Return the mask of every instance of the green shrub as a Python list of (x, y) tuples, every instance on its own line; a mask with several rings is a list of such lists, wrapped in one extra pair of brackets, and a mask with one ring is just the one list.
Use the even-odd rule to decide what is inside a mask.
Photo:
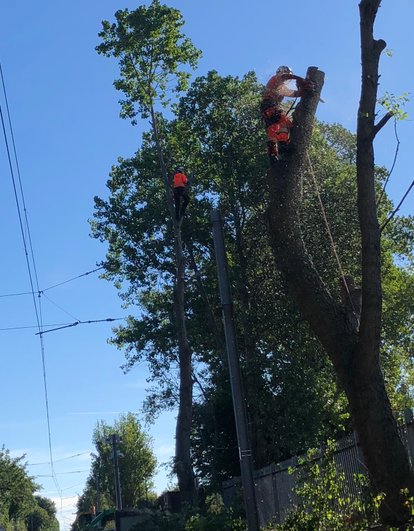
[(222, 497), (218, 494), (214, 494), (206, 498), (206, 515), (192, 515), (187, 521), (185, 527), (185, 531), (245, 531), (246, 527), (246, 523), (241, 517), (237, 517), (231, 509), (226, 509), (223, 502)]
[(318, 460), (315, 459), (317, 450), (308, 451), (307, 458), (300, 462), (300, 467), (290, 471), (298, 473), (298, 483), (294, 490), (300, 499), (300, 504), (289, 512), (283, 524), (274, 524), (267, 527), (268, 530), (288, 531), (360, 531), (368, 528), (377, 521), (378, 507), (381, 501), (381, 496), (371, 496), (367, 481), (363, 475), (356, 478), (361, 490), (361, 496), (356, 498), (344, 493), (345, 477), (344, 473), (337, 468), (334, 458), (336, 447), (334, 442), (328, 441), (326, 450)]
[(172, 514), (155, 509), (144, 509), (141, 511), (142, 521), (131, 528), (131, 531), (141, 531), (145, 528), (145, 531), (184, 531), (184, 527), (185, 523), (184, 518), (181, 514)]

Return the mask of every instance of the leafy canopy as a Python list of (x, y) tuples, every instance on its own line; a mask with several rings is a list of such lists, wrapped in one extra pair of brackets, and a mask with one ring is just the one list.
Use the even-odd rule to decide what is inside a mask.
[(99, 35), (103, 42), (95, 48), (101, 54), (119, 59), (121, 77), (113, 83), (115, 88), (125, 93), (126, 99), (121, 101), (121, 117), (131, 119), (134, 124), (138, 114), (143, 118), (148, 118), (150, 111), (158, 101), (164, 108), (170, 104), (168, 94), (180, 92), (186, 89), (190, 75), (185, 66), (195, 67), (202, 53), (193, 46), (191, 41), (180, 32), (184, 22), (179, 10), (163, 5), (158, 0), (154, 0), (149, 6), (141, 6), (134, 11), (120, 10), (115, 13), (116, 22), (102, 21), (102, 30)]

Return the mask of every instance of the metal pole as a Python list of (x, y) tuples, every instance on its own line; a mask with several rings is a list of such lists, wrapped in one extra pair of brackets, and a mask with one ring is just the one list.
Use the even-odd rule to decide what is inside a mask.
[(113, 434), (110, 436), (110, 440), (112, 447), (112, 452), (114, 463), (114, 474), (115, 492), (116, 506), (116, 510), (122, 510), (122, 504), (121, 489), (120, 480), (119, 465), (118, 456), (119, 458), (118, 446), (120, 439), (117, 434)]
[(237, 341), (233, 314), (233, 310), (223, 232), (221, 213), (214, 208), (211, 212), (211, 217), (219, 287), (225, 331), (225, 337), (235, 420), (238, 444), (245, 509), (248, 527), (248, 531), (259, 531), (256, 499), (253, 475), (252, 456), (248, 439), (245, 406), (245, 400), (243, 391), (240, 366), (237, 348)]
[[(101, 512), (100, 507), (100, 484), (101, 462), (101, 455), (99, 449), (98, 452), (98, 456), (94, 453), (90, 453), (90, 455), (95, 461), (95, 466), (94, 464), (95, 472), (95, 482), (96, 489), (95, 512), (95, 516)], [(111, 442), (109, 438), (107, 438), (107, 442)]]
[(100, 476), (99, 478), (100, 470), (100, 462), (99, 460), (98, 469), (98, 470), (96, 474), (96, 514), (98, 514), (101, 512), (100, 503)]

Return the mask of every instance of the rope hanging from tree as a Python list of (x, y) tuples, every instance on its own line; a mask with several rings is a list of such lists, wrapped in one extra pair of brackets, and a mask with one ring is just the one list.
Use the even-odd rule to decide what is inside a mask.
[(308, 150), (306, 153), (308, 165), (318, 199), (326, 229), (331, 245), (333, 254), (337, 263), (341, 278), (347, 293), (352, 309), (355, 314), (357, 313), (354, 305), (352, 299), (350, 291), (341, 263), (336, 247), (336, 246), (325, 210), (320, 193), (320, 192), (316, 177), (310, 157)]

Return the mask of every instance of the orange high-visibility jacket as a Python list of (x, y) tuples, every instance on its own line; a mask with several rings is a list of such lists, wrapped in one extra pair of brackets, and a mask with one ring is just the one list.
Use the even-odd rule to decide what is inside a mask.
[(174, 188), (181, 187), (185, 187), (188, 182), (188, 179), (186, 175), (182, 173), (176, 173), (173, 178), (173, 184)]

